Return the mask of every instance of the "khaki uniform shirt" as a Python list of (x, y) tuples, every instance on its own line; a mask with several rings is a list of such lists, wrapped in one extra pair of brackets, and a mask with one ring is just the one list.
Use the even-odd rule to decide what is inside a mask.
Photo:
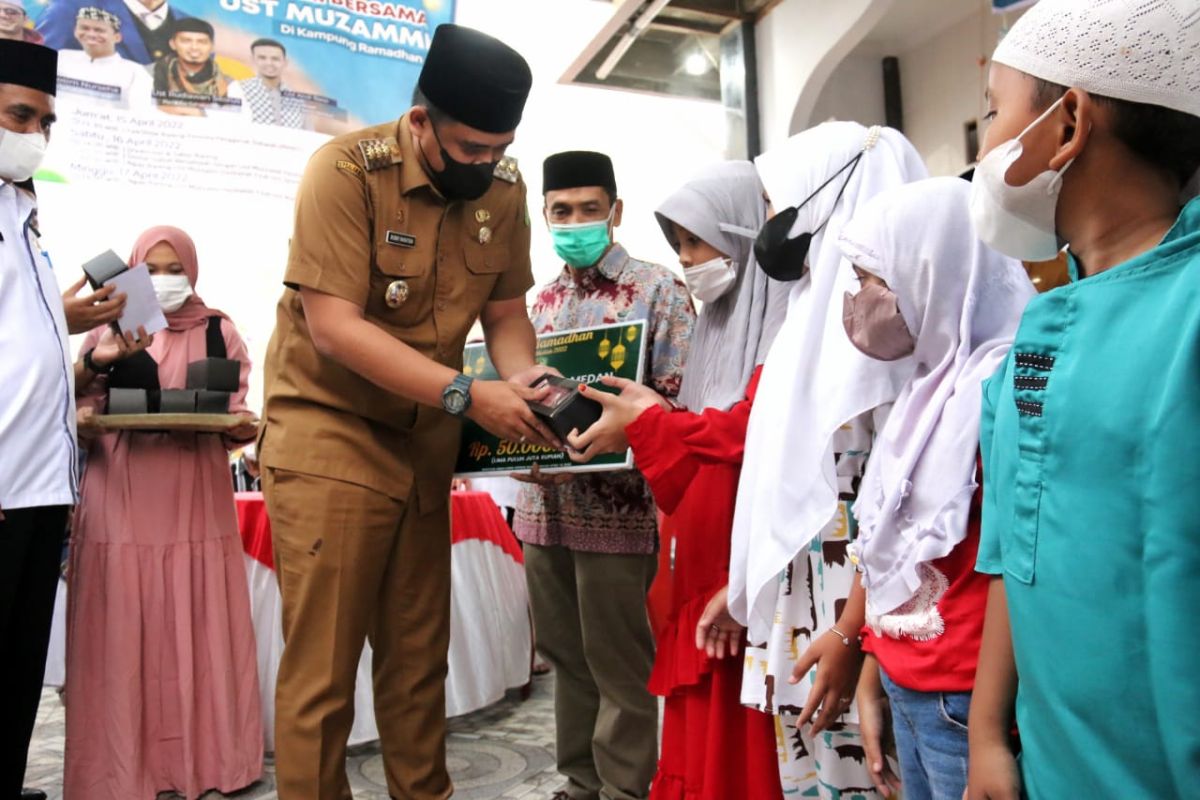
[(425, 513), (446, 504), (460, 433), (459, 421), (441, 410), (386, 391), (315, 349), (297, 289), (305, 287), (350, 301), (363, 308), (367, 320), (432, 360), (460, 370), (465, 339), (486, 303), (522, 297), (533, 285), (526, 189), (511, 158), (501, 163), (490, 190), (479, 200), (446, 203), (419, 162), (406, 114), (401, 120), (337, 137), (319, 149), (308, 164), (297, 195), (295, 227), (284, 282), (287, 287), (277, 307), (277, 322), (265, 362), (265, 421), (259, 446), (262, 465), (349, 482), (407, 501), (415, 482), (419, 512)]

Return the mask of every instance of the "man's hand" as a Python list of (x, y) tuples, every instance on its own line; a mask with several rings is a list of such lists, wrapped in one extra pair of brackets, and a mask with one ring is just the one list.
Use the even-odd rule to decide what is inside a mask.
[(841, 637), (828, 630), (815, 639), (797, 662), (788, 683), (796, 684), (816, 664), (817, 673), (805, 704), (796, 723), (796, 727), (806, 724), (816, 715), (811, 731), (814, 735), (824, 729), (851, 706), (862, 662), (861, 646), (854, 639), (849, 646), (843, 643)]
[(96, 366), (104, 368), (118, 361), (129, 357), (145, 350), (153, 344), (153, 336), (146, 333), (144, 327), (139, 327), (137, 333), (127, 332), (122, 335), (115, 333), (111, 327), (104, 330), (99, 339), (92, 353), (92, 361)]
[(571, 448), (570, 458), (577, 463), (587, 463), (599, 455), (622, 452), (630, 446), (624, 430), (648, 409), (657, 406), (670, 410), (670, 404), (652, 389), (644, 385), (625, 379), (608, 376), (602, 379), (602, 384), (621, 390), (618, 396), (581, 386), (581, 394), (599, 403), (603, 409), (602, 416), (583, 433), (573, 432), (566, 441)]
[(550, 474), (542, 473), (539, 465), (534, 463), (529, 473), (512, 473), (510, 477), (520, 482), (534, 484), (542, 486), (556, 486), (572, 481), (575, 475), (569, 473), (556, 473)]
[(125, 307), (126, 295), (120, 293), (114, 294), (115, 287), (107, 286), (84, 297), (78, 296), (88, 282), (85, 275), (69, 288), (63, 295), (64, 310), (69, 334), (85, 333), (99, 326), (113, 322), (119, 318)]
[(513, 442), (527, 442), (557, 450), (561, 450), (561, 444), (556, 437), (534, 414), (527, 404), (531, 401), (540, 401), (548, 395), (549, 387), (542, 387), (536, 390), (507, 381), (477, 381), (471, 385), (472, 404), (465, 415), (493, 434)]
[(562, 377), (561, 373), (555, 368), (540, 364), (534, 364), (533, 366), (512, 375), (507, 380), (516, 385), (524, 387), (529, 387), (542, 376), (546, 374), (554, 375), (558, 377)]
[(727, 652), (730, 657), (736, 657), (744, 628), (730, 614), (728, 608), (728, 586), (724, 586), (712, 597), (706, 606), (698, 622), (695, 636), (697, 648), (704, 651), (710, 659), (723, 659)]
[(972, 744), (968, 761), (968, 786), (963, 800), (1018, 800), (1021, 796), (1021, 783), (1019, 769), (1015, 757), (1005, 742), (997, 742), (981, 746)]
[(874, 784), (883, 797), (888, 798), (901, 789), (901, 782), (887, 761), (885, 743), (889, 738), (891, 730), (890, 707), (880, 679), (878, 665), (873, 656), (867, 655), (859, 681), (856, 695), (861, 734), (866, 755), (866, 766)]

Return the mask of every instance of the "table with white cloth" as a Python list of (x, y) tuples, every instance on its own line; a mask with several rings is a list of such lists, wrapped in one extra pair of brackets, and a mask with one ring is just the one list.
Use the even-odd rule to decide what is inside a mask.
[[(469, 713), (499, 701), (508, 689), (525, 687), (530, 679), (532, 643), (522, 551), (492, 498), (485, 492), (454, 492), (452, 496), (450, 640), (446, 689), (446, 714), (451, 717)], [(236, 494), (239, 528), (244, 547), (257, 651), (266, 750), (274, 750), (274, 698), (279, 661), (283, 648), (280, 594), (275, 574), (270, 524), (261, 492)], [(355, 696), (355, 718), (349, 743), (358, 744), (377, 740), (371, 673), (371, 647), (367, 643), (359, 663)], [(61, 581), (46, 679), (47, 685), (61, 686), (64, 674), (66, 591)]]

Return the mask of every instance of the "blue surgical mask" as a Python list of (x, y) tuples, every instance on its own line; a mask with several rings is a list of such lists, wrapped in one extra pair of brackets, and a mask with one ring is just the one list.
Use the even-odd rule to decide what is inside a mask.
[(598, 263), (612, 243), (610, 227), (615, 211), (615, 207), (605, 220), (591, 222), (568, 224), (550, 224), (549, 228), (556, 253), (570, 266), (577, 269), (583, 269), (593, 267)]

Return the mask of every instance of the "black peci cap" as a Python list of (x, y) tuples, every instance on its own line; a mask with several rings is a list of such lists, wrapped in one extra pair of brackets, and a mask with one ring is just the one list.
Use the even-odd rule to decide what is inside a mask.
[(506, 44), (477, 30), (452, 24), (444, 24), (437, 27), (418, 81), (418, 88), (428, 101), (454, 120), (486, 133), (505, 133), (516, 129), (521, 119), (532, 82), (532, 74), (528, 64), (522, 56)]
[(172, 35), (183, 32), (205, 34), (211, 39), (215, 39), (215, 34), (213, 26), (205, 20), (194, 17), (185, 17), (174, 20), (171, 30)]
[(0, 83), (4, 83), (22, 86), (52, 95), (56, 94), (58, 54), (54, 49), (20, 40), (0, 39)]
[(589, 186), (600, 186), (615, 196), (617, 192), (614, 170), (611, 159), (605, 154), (588, 151), (568, 151), (552, 155), (545, 160), (543, 170), (543, 193), (557, 190)]

